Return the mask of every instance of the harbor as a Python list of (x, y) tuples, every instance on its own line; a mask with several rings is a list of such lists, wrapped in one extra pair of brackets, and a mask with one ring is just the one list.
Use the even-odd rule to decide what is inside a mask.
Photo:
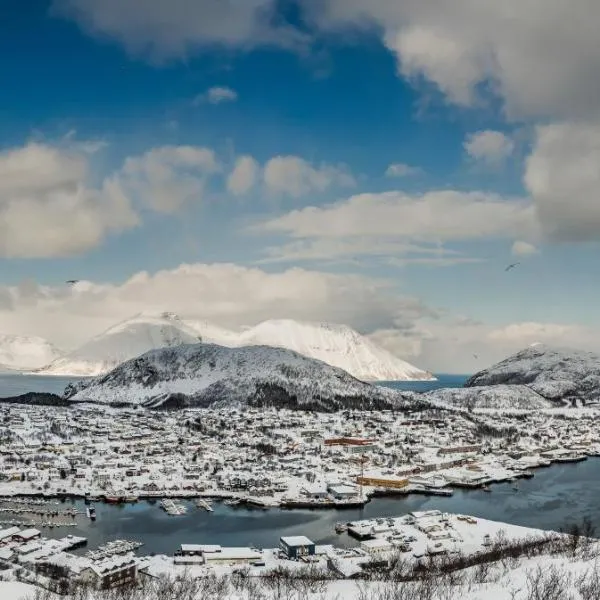
[[(98, 518), (94, 521), (85, 515), (86, 505), (83, 499), (49, 500), (52, 509), (74, 509), (78, 515), (68, 533), (88, 539), (90, 547), (98, 547), (116, 539), (135, 540), (143, 544), (147, 553), (174, 553), (184, 542), (215, 543), (225, 546), (246, 546), (268, 547), (275, 535), (306, 535), (318, 543), (334, 543), (348, 548), (356, 543), (352, 537), (336, 533), (336, 525), (366, 519), (384, 518), (388, 515), (436, 509), (448, 512), (460, 512), (492, 520), (545, 529), (559, 529), (587, 517), (600, 529), (600, 507), (597, 502), (600, 491), (600, 459), (591, 458), (584, 462), (558, 464), (536, 471), (534, 477), (488, 485), (489, 492), (479, 489), (457, 489), (449, 496), (400, 495), (373, 497), (365, 506), (343, 510), (317, 510), (309, 508), (286, 510), (278, 507), (262, 510), (241, 504), (231, 505), (217, 499), (210, 502), (212, 511), (208, 511), (191, 498), (177, 501), (188, 510), (179, 516), (170, 516), (160, 505), (160, 499), (142, 500), (134, 504), (93, 504)], [(46, 537), (59, 538), (64, 537), (64, 529), (38, 527)]]

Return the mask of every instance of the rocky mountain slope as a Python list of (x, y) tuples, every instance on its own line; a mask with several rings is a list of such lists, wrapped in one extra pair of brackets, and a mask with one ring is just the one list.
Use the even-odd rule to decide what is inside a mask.
[(198, 342), (199, 336), (196, 331), (170, 312), (157, 315), (143, 313), (114, 326), (75, 350), (37, 370), (37, 374), (54, 375), (96, 376), (108, 372), (123, 362), (156, 348), (169, 347)]
[(108, 374), (67, 387), (65, 399), (82, 402), (88, 401), (117, 405), (140, 405), (151, 408), (166, 407), (178, 408), (188, 406), (200, 407), (245, 404), (256, 406), (274, 406), (284, 408), (330, 411), (348, 407), (379, 409), (420, 405), (414, 394), (402, 393), (368, 384), (356, 379), (344, 371), (286, 349), (259, 346), (228, 348), (211, 344), (195, 344), (154, 350), (120, 365)]
[(190, 323), (199, 333), (204, 341), (231, 347), (262, 345), (290, 349), (310, 358), (321, 360), (332, 366), (340, 368), (357, 378), (366, 381), (430, 380), (435, 379), (432, 374), (422, 370), (400, 359), (347, 326), (334, 324), (304, 322), (284, 319), (265, 321), (253, 327), (237, 333), (218, 328), (208, 323)]
[(568, 349), (555, 348), (537, 344), (526, 349), (474, 375), (466, 382), (465, 387), (471, 389), (474, 394), (481, 394), (483, 389), (492, 386), (496, 390), (498, 386), (507, 387), (514, 395), (522, 398), (524, 394), (533, 394), (553, 406), (562, 405), (576, 406), (600, 402), (600, 356), (594, 353)]
[(18, 370), (35, 369), (43, 366), (62, 356), (62, 352), (45, 339), (38, 337), (7, 335), (0, 335), (0, 371), (7, 370)]

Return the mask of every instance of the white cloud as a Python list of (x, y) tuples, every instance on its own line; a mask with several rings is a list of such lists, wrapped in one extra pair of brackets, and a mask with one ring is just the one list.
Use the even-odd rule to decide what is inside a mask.
[(546, 234), (552, 239), (570, 241), (600, 240), (600, 203), (597, 198), (600, 187), (600, 123), (582, 122), (563, 122), (538, 127), (532, 151), (526, 162), (525, 184), (535, 203), (539, 219)]
[(461, 192), (450, 190), (441, 190), (418, 195), (409, 195), (398, 191), (355, 195), (346, 200), (322, 207), (313, 206), (292, 211), (284, 215), (267, 221), (257, 226), (258, 231), (287, 234), (296, 238), (333, 238), (351, 236), (388, 236), (400, 239), (435, 242), (512, 237), (518, 234), (529, 235), (535, 230), (534, 212), (532, 206), (526, 201), (517, 199), (507, 200), (497, 195), (480, 192)]
[(459, 252), (444, 248), (437, 244), (413, 243), (407, 240), (383, 236), (348, 236), (336, 238), (323, 238), (295, 240), (280, 246), (267, 247), (264, 251), (266, 257), (258, 263), (285, 263), (305, 261), (319, 261), (359, 263), (361, 258), (370, 257), (394, 266), (405, 266), (408, 262), (426, 264), (433, 266), (448, 266), (468, 262), (480, 262), (480, 260), (461, 256)]
[(184, 318), (206, 320), (225, 327), (238, 328), (272, 318), (292, 318), (302, 320), (347, 323), (397, 355), (436, 372), (472, 372), (487, 366), (535, 342), (600, 351), (600, 330), (572, 324), (523, 322), (495, 326), (441, 313), (415, 298), (405, 296), (383, 281), (355, 275), (339, 275), (295, 268), (279, 272), (272, 272), (230, 264), (193, 264), (155, 273), (139, 272), (120, 284), (105, 284), (83, 281), (75, 286), (42, 286), (30, 280), (14, 287), (0, 287), (0, 332), (12, 334), (41, 335), (66, 350), (78, 345), (117, 322), (142, 311), (174, 311)]
[(227, 178), (227, 188), (229, 192), (237, 196), (243, 195), (247, 193), (256, 185), (260, 172), (260, 167), (256, 160), (250, 156), (241, 156), (236, 161), (234, 168)]
[(515, 256), (530, 256), (539, 253), (537, 247), (530, 243), (518, 240), (513, 243), (511, 250), (511, 253)]
[(275, 194), (285, 194), (297, 198), (314, 191), (323, 192), (334, 186), (341, 186), (350, 187), (355, 185), (355, 181), (352, 175), (345, 166), (322, 164), (318, 166), (314, 166), (302, 158), (295, 156), (278, 156), (269, 160), (265, 165), (263, 175), (264, 183), (268, 191)]
[(364, 331), (395, 326), (408, 328), (410, 319), (432, 313), (417, 300), (399, 295), (386, 282), (355, 275), (339, 275), (295, 268), (279, 272), (272, 272), (230, 264), (193, 264), (155, 273), (139, 272), (121, 284), (101, 284), (83, 281), (76, 286), (45, 287), (30, 281), (18, 287), (0, 288), (0, 324), (0, 331), (6, 333), (42, 335), (64, 348), (73, 347), (118, 321), (125, 319), (141, 311), (174, 311), (187, 319), (205, 319), (227, 327), (238, 327), (254, 324), (266, 319), (287, 317), (305, 320), (343, 322)]
[(154, 211), (165, 213), (173, 213), (189, 202), (198, 202), (202, 200), (208, 177), (220, 169), (213, 151), (207, 148), (192, 146), (164, 146), (150, 150), (141, 156), (130, 157), (126, 160), (122, 169), (109, 180), (115, 189), (120, 189), (123, 195), (134, 198), (138, 203), (147, 205)]
[(518, 0), (484, 0), (475, 3), (470, 0), (432, 0), (425, 2), (414, 0), (327, 0), (314, 4), (320, 8), (315, 16), (322, 28), (339, 29), (376, 26), (381, 29), (384, 42), (398, 57), (399, 70), (405, 76), (425, 79), (434, 84), (453, 102), (464, 105), (473, 105), (480, 100), (480, 92), (492, 93), (503, 99), (510, 115), (524, 117), (564, 117), (597, 115), (599, 110), (597, 99), (600, 94), (600, 46), (597, 41), (597, 25), (600, 20), (600, 4), (595, 0), (532, 0), (525, 2)]
[(465, 151), (471, 159), (478, 161), (490, 167), (498, 167), (514, 152), (514, 142), (502, 132), (489, 130), (485, 130), (470, 134), (466, 138), (464, 144)]
[(100, 190), (92, 189), (88, 184), (88, 151), (80, 146), (54, 146), (47, 144), (31, 143), (26, 146), (5, 151), (0, 154), (0, 257), (25, 258), (68, 256), (86, 251), (99, 244), (107, 234), (135, 226), (139, 222), (127, 197), (110, 193), (110, 187)]
[(88, 32), (94, 35), (113, 38), (119, 42), (132, 54), (146, 56), (157, 61), (174, 58), (182, 58), (215, 45), (249, 48), (259, 44), (276, 44), (284, 46), (294, 46), (304, 37), (285, 24), (274, 25), (272, 17), (276, 0), (245, 0), (241, 2), (233, 0), (172, 0), (168, 3), (163, 0), (54, 0), (53, 6), (56, 13), (76, 21)]
[(385, 173), (386, 177), (406, 177), (408, 176), (419, 175), (423, 173), (422, 169), (418, 167), (414, 167), (403, 163), (394, 163), (389, 165)]
[(211, 104), (219, 104), (227, 102), (234, 102), (238, 99), (238, 95), (236, 91), (228, 87), (215, 86), (210, 88), (207, 92), (201, 94), (194, 99), (194, 104), (199, 104), (203, 102), (207, 102)]

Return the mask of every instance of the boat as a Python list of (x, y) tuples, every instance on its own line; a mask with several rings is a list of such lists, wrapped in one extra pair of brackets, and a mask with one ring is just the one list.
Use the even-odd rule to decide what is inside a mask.
[(348, 525), (340, 522), (338, 523), (336, 523), (334, 528), (336, 533), (340, 534), (348, 530)]
[(213, 512), (213, 509), (211, 505), (208, 501), (201, 498), (198, 498), (195, 503), (198, 508), (201, 508), (209, 512)]
[(486, 485), (485, 484), (482, 488), (483, 491), (489, 493), (491, 492), (491, 489)]
[(241, 500), (236, 498), (232, 498), (224, 501), (224, 504), (228, 506), (238, 506), (241, 502)]
[(88, 515), (91, 520), (94, 521), (96, 520), (96, 512), (94, 507), (93, 506), (88, 508)]
[(116, 504), (120, 503), (122, 501), (122, 497), (112, 494), (105, 496), (105, 500), (107, 503)]
[(132, 495), (127, 495), (124, 497), (124, 501), (128, 503), (134, 503), (138, 501), (138, 496), (134, 494), (130, 494)]

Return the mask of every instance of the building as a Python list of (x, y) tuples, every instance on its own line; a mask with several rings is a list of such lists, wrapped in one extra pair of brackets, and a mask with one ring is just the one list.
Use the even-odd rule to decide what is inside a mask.
[(315, 543), (305, 536), (288, 536), (280, 538), (280, 547), (288, 559), (297, 559), (304, 556), (310, 556), (315, 555)]
[(353, 486), (342, 484), (330, 484), (327, 488), (329, 493), (337, 500), (341, 500), (348, 499), (352, 498), (358, 495), (358, 491), (355, 486)]
[(20, 531), (13, 536), (13, 540), (20, 542), (28, 542), (37, 539), (41, 537), (41, 533), (39, 530), (32, 528)]
[(202, 556), (206, 565), (250, 565), (263, 560), (263, 556), (260, 551), (246, 547), (232, 547), (224, 548), (218, 547), (218, 550), (212, 551), (203, 551)]
[(138, 566), (135, 558), (126, 556), (108, 559), (102, 562), (94, 564), (81, 572), (81, 580), (91, 583), (96, 589), (108, 589), (130, 584), (135, 583), (138, 577)]

